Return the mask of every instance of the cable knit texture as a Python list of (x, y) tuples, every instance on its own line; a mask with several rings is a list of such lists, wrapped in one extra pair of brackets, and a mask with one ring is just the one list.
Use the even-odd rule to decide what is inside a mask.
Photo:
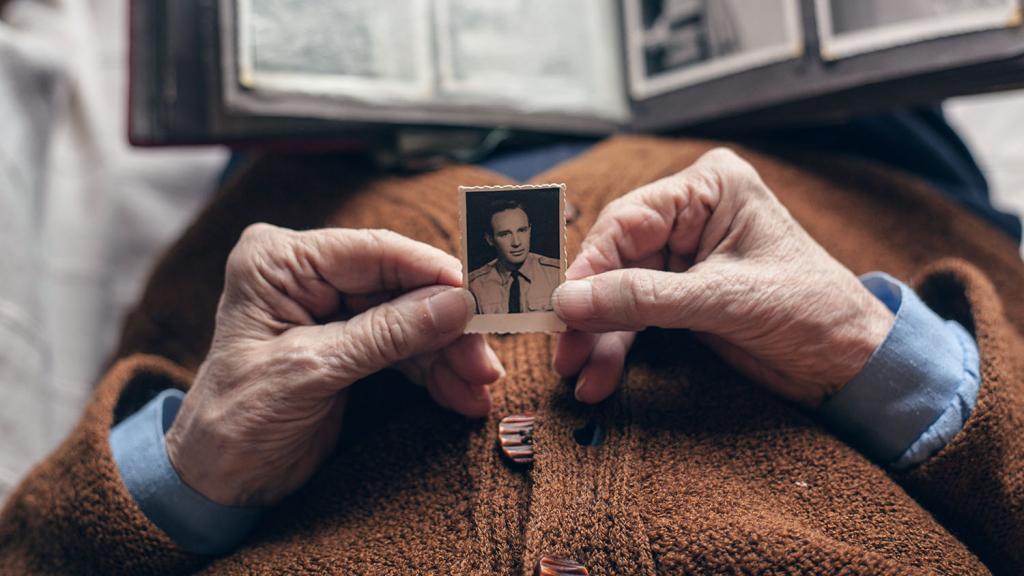
[[(595, 574), (772, 573), (801, 574), (1024, 574), (1024, 268), (1011, 241), (915, 180), (868, 164), (836, 158), (737, 147), (813, 237), (857, 274), (880, 269), (914, 284), (932, 309), (965, 325), (978, 340), (983, 381), (976, 408), (961, 433), (935, 457), (909, 472), (889, 475), (830, 434), (808, 415), (747, 382), (686, 332), (650, 330), (640, 336), (628, 363), (621, 391), (599, 406), (580, 406), (550, 368), (552, 340), (547, 334), (491, 337), (509, 375), (493, 387), (494, 407), (486, 421), (468, 421), (434, 406), (423, 391), (388, 371), (355, 385), (339, 448), (307, 485), (268, 513), (242, 547), (221, 559), (186, 555), (144, 517), (120, 481), (107, 443), (110, 427), (167, 386), (185, 387), (209, 346), (226, 256), (246, 224), (260, 220), (294, 228), (333, 226), (389, 228), (455, 253), (458, 239), (456, 186), (510, 183), (484, 169), (456, 166), (418, 175), (379, 175), (363, 160), (321, 156), (267, 156), (228, 184), (156, 267), (141, 301), (127, 319), (115, 363), (99, 384), (75, 431), (24, 479), (0, 516), (0, 574), (528, 574), (543, 555), (573, 558)], [(634, 188), (687, 166), (714, 143), (619, 136), (535, 178), (534, 182), (563, 182), (582, 215), (568, 230), (570, 259), (603, 205)], [(536, 460), (531, 468), (511, 467), (500, 457), (495, 433), (501, 417), (534, 412)], [(594, 422), (606, 429), (603, 445), (580, 446), (572, 432)]]

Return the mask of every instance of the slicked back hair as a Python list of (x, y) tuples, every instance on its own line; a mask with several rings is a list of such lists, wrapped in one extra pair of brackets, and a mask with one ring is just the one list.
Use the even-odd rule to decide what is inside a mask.
[(525, 209), (523, 203), (517, 200), (509, 199), (500, 199), (492, 201), (488, 206), (487, 217), (487, 235), (493, 237), (493, 215), (500, 212), (508, 210), (519, 209), (523, 211), (527, 216), (529, 222), (529, 214)]

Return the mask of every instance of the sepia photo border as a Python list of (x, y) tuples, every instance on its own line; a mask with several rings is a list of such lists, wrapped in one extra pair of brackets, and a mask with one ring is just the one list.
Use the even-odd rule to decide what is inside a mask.
[(654, 76), (648, 76), (644, 60), (643, 31), (641, 8), (641, 0), (624, 0), (623, 8), (624, 22), (624, 47), (626, 51), (628, 73), (627, 77), (629, 92), (633, 99), (642, 100), (712, 80), (766, 65), (800, 58), (804, 54), (805, 44), (799, 0), (782, 0), (784, 22), (786, 29), (786, 41), (779, 44), (741, 52)]
[[(459, 218), (461, 237), (460, 257), (463, 269), (463, 285), (468, 289), (469, 275), (467, 203), (467, 194), (490, 193), (529, 190), (559, 190), (558, 216), (559, 228), (558, 232), (559, 238), (560, 284), (565, 282), (565, 272), (567, 267), (566, 244), (565, 196), (566, 186), (563, 182), (542, 184), (482, 186), (459, 186)], [(496, 333), (561, 332), (566, 330), (565, 324), (552, 312), (531, 312), (508, 314), (476, 314), (467, 325), (466, 333)]]
[(838, 34), (834, 33), (833, 19), (829, 0), (815, 0), (815, 8), (821, 57), (825, 60), (835, 60), (881, 50), (939, 38), (986, 30), (1020, 26), (1024, 20), (1021, 0), (1004, 0), (1002, 5), (996, 8), (979, 9), (903, 23), (885, 24), (874, 28)]

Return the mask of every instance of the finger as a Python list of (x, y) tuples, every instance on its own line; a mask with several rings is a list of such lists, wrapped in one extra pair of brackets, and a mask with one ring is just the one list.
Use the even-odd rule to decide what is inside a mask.
[(342, 388), (359, 379), (404, 360), (418, 355), (439, 350), (461, 337), (466, 324), (472, 316), (475, 303), (466, 289), (433, 286), (416, 290), (391, 301), (372, 308), (344, 322), (337, 322), (321, 326), (301, 327), (305, 340), (318, 356), (323, 358), (331, 373), (330, 379), (336, 388)]
[(490, 410), (491, 404), (490, 394), (486, 386), (469, 382), (458, 375), (447, 362), (439, 361), (434, 364), (427, 382), (428, 391), (438, 404), (470, 418), (479, 418), (487, 415)]
[(426, 385), (432, 373), (433, 365), (437, 362), (445, 362), (458, 375), (471, 384), (482, 385), (490, 384), (506, 375), (500, 360), (480, 334), (471, 334), (462, 336), (441, 350), (415, 356), (399, 363), (395, 366), (413, 382), (420, 385)]
[(380, 291), (395, 290), (403, 291), (428, 285), (462, 286), (462, 267), (458, 259), (437, 248), (387, 230), (324, 229), (302, 233), (302, 242), (309, 246), (307, 254), (315, 270), (337, 290), (348, 294), (367, 294)]
[(636, 332), (612, 332), (598, 335), (592, 352), (576, 381), (575, 396), (579, 401), (590, 404), (601, 402), (613, 393), (620, 384), (626, 356), (635, 338)]
[(627, 353), (637, 333), (628, 331), (597, 334), (570, 330), (561, 334), (557, 344), (553, 364), (553, 369), (564, 378), (580, 375), (589, 362), (594, 351), (600, 341), (607, 336), (613, 336), (623, 343)]
[(446, 362), (459, 377), (472, 384), (483, 385), (494, 382), (506, 374), (501, 361), (490, 347), (482, 335), (478, 334), (468, 334), (461, 337), (443, 349), (440, 354), (442, 361)]
[(657, 181), (609, 204), (601, 213), (585, 239), (579, 254), (567, 270), (566, 277), (571, 280), (618, 268), (628, 267), (630, 261), (647, 260), (653, 255), (657, 255), (667, 244), (674, 216), (674, 206), (668, 201), (669, 197), (660, 193), (666, 186), (664, 181)]
[(597, 339), (596, 334), (574, 330), (568, 330), (558, 335), (552, 366), (556, 373), (565, 378), (570, 378), (576, 376), (584, 366), (592, 351)]
[(641, 262), (648, 262), (666, 248), (675, 254), (690, 255), (697, 253), (706, 223), (719, 205), (725, 188), (748, 178), (752, 168), (732, 152), (717, 149), (703, 155), (691, 166), (676, 174), (641, 187), (609, 204), (601, 213), (585, 239), (579, 255), (567, 271), (567, 279), (576, 279), (614, 269), (637, 266)]
[[(427, 367), (427, 371), (422, 383), (435, 403), (443, 408), (452, 410), (452, 401), (449, 397), (451, 394), (451, 386), (447, 384), (441, 385), (442, 379), (437, 378), (438, 374), (434, 370), (434, 364), (438, 362), (436, 358)], [(440, 375), (444, 376), (445, 372), (441, 371)]]
[(582, 280), (568, 281), (559, 286), (553, 294), (553, 306), (558, 316), (571, 328), (584, 331), (603, 332), (624, 330), (637, 331), (650, 326), (669, 328), (687, 328), (705, 331), (728, 318), (718, 317), (720, 305), (737, 299), (735, 292), (743, 290), (741, 279), (736, 278), (727, 283), (719, 281), (719, 275), (701, 274), (696, 267), (691, 272), (677, 273), (653, 270), (631, 268), (602, 273)]
[(310, 323), (278, 300), (284, 298), (297, 303), (316, 317), (323, 317), (333, 312), (338, 306), (338, 293), (353, 294), (369, 294), (394, 290), (402, 292), (427, 285), (462, 286), (461, 265), (457, 259), (439, 249), (386, 230), (327, 229), (298, 232), (265, 224), (248, 226), (228, 260), (226, 284), (244, 295), (255, 295), (257, 300), (271, 304), (271, 313), (284, 310), (288, 320), (296, 320), (301, 324)]

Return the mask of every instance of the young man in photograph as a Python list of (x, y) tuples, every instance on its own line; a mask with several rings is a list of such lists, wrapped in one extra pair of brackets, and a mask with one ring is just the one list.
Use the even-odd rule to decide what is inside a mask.
[(476, 301), (477, 313), (485, 314), (548, 311), (552, 310), (551, 295), (560, 282), (560, 260), (530, 252), (531, 226), (529, 217), (521, 203), (513, 200), (495, 200), (488, 209), (489, 227), (484, 239), (495, 251), (497, 257), (469, 274), (469, 288)]

